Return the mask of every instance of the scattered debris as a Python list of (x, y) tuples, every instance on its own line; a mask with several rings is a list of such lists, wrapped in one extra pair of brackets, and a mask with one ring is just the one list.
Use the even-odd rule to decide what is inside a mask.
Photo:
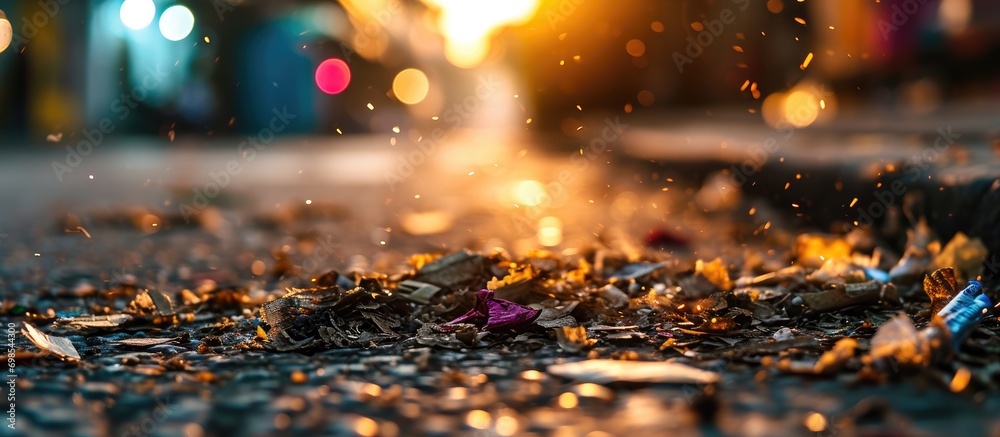
[(570, 315), (579, 305), (580, 301), (573, 301), (566, 305), (546, 306), (534, 304), (530, 307), (541, 310), (540, 314), (535, 321), (536, 324), (544, 328), (552, 328), (568, 326), (575, 326), (578, 324), (576, 319)]
[(495, 276), (487, 283), (486, 288), (493, 291), (502, 298), (510, 300), (518, 300), (522, 301), (526, 300), (537, 277), (538, 273), (531, 263), (518, 266), (511, 266), (508, 271), (509, 274), (500, 279)]
[(167, 344), (177, 344), (187, 342), (190, 337), (186, 332), (181, 335), (176, 337), (160, 338), (129, 338), (116, 341), (117, 344), (130, 347), (145, 348)]
[(877, 301), (883, 292), (883, 283), (873, 280), (861, 283), (828, 283), (828, 288), (817, 292), (802, 293), (798, 295), (810, 309), (819, 312), (824, 312), (861, 304)]
[[(876, 358), (890, 358), (902, 364), (918, 366), (927, 365), (951, 355), (951, 351), (958, 351), (967, 337), (978, 325), (991, 306), (991, 301), (982, 291), (980, 283), (976, 281), (970, 281), (969, 286), (959, 293), (937, 313), (933, 317), (930, 324), (919, 332), (907, 314), (900, 314), (881, 326), (871, 341), (871, 357)], [(937, 271), (938, 276), (947, 276)]]
[(930, 307), (931, 314), (937, 314), (958, 294), (957, 285), (957, 281), (955, 277), (954, 269), (949, 267), (936, 270), (930, 274), (925, 276), (923, 283), (923, 289), (930, 299), (931, 302)]
[(432, 284), (411, 280), (405, 280), (398, 284), (397, 288), (397, 292), (404, 297), (412, 301), (423, 304), (427, 304), (440, 292), (441, 288)]
[(708, 264), (699, 259), (696, 263), (695, 273), (702, 276), (715, 286), (721, 291), (728, 291), (733, 288), (733, 284), (730, 279), (727, 267), (720, 258), (717, 258)]
[(648, 275), (667, 266), (669, 264), (665, 262), (661, 262), (659, 263), (632, 263), (625, 266), (622, 269), (610, 276), (610, 279), (617, 280), (631, 280), (640, 278)]
[(268, 325), (266, 346), (275, 350), (284, 351), (329, 347), (363, 347), (400, 336), (399, 332), (407, 320), (410, 310), (405, 301), (387, 294), (373, 281), (362, 281), (368, 288), (359, 287), (349, 291), (342, 291), (337, 287), (294, 290), (283, 297), (267, 303), (261, 309), (264, 320)]
[(421, 267), (413, 279), (447, 288), (452, 288), (471, 281), (484, 275), (486, 262), (486, 257), (466, 250), (463, 250), (440, 258)]
[(969, 281), (969, 285), (959, 293), (935, 315), (933, 322), (943, 325), (948, 334), (949, 342), (956, 351), (973, 330), (978, 326), (980, 322), (992, 307), (992, 301), (983, 293), (981, 284), (977, 281)]
[(629, 303), (629, 298), (627, 294), (613, 284), (609, 284), (601, 288), (600, 295), (610, 306), (616, 309), (621, 309), (627, 307)]
[(933, 269), (950, 267), (954, 268), (956, 278), (963, 280), (974, 279), (988, 254), (988, 250), (979, 238), (970, 239), (963, 232), (957, 232), (934, 259), (931, 264)]
[(814, 367), (815, 374), (831, 374), (840, 370), (846, 363), (849, 359), (853, 358), (858, 347), (858, 343), (855, 339), (849, 338), (842, 338), (836, 342), (832, 349), (824, 353), (820, 357), (817, 361)]
[(73, 361), (79, 361), (81, 357), (72, 343), (69, 339), (63, 337), (51, 336), (43, 333), (29, 323), (24, 322), (22, 332), (33, 344), (43, 351), (54, 355), (62, 359)]
[(906, 314), (900, 314), (882, 325), (870, 342), (870, 356), (877, 359), (892, 359), (903, 365), (920, 366), (929, 364), (934, 353), (930, 334), (934, 331), (918, 332), (911, 319)]
[(542, 312), (507, 300), (495, 298), (493, 290), (483, 289), (477, 293), (475, 306), (465, 314), (447, 323), (451, 325), (462, 323), (471, 323), (482, 327), (487, 331), (523, 330), (532, 324)]
[(166, 316), (174, 314), (173, 306), (169, 297), (156, 290), (148, 290), (138, 295), (126, 308), (127, 312), (134, 315), (159, 316)]
[(132, 316), (125, 314), (107, 315), (98, 316), (90, 315), (83, 315), (75, 317), (57, 319), (55, 323), (58, 325), (63, 325), (72, 328), (82, 330), (97, 330), (117, 328), (132, 320)]
[(446, 328), (440, 325), (432, 323), (424, 323), (417, 331), (415, 337), (417, 342), (421, 345), (439, 347), (449, 349), (460, 349), (480, 344), (488, 334), (487, 332), (479, 332), (475, 325), (465, 324), (451, 325)]
[(782, 327), (772, 335), (773, 339), (776, 341), (785, 341), (794, 339), (795, 335), (793, 330), (787, 327)]
[(593, 346), (598, 341), (588, 337), (586, 328), (580, 326), (574, 327), (565, 326), (555, 329), (557, 337), (558, 344), (564, 351), (574, 353)]

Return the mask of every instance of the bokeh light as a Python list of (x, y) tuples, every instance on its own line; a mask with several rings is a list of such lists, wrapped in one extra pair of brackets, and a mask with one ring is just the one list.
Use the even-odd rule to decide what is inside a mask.
[(149, 26), (154, 20), (156, 11), (156, 7), (152, 0), (125, 0), (122, 4), (120, 10), (120, 18), (123, 24), (130, 29), (135, 30), (142, 30)]
[(559, 245), (562, 241), (563, 236), (562, 229), (562, 223), (560, 219), (556, 217), (551, 216), (542, 218), (539, 222), (537, 237), (540, 244), (549, 247)]
[(438, 27), (445, 39), (445, 58), (454, 65), (463, 68), (472, 68), (483, 62), (489, 53), (493, 37), (504, 27), (521, 24), (532, 18), (538, 9), (541, 0), (509, 0), (505, 2), (478, 2), (466, 0), (423, 0), (427, 5), (439, 12)]
[(637, 99), (640, 104), (647, 107), (652, 105), (655, 101), (655, 97), (653, 93), (649, 90), (641, 90), (637, 95)]
[(176, 5), (165, 10), (160, 18), (159, 25), (161, 34), (167, 39), (173, 41), (180, 41), (190, 35), (194, 27), (195, 18), (190, 10), (186, 6)]
[(525, 180), (517, 184), (514, 189), (513, 196), (515, 202), (521, 205), (532, 206), (538, 206), (545, 202), (547, 195), (545, 187), (542, 183), (534, 180)]
[(805, 127), (811, 125), (819, 115), (820, 107), (819, 99), (813, 94), (803, 90), (794, 90), (785, 97), (784, 106), (784, 114), (787, 121), (794, 127)]
[(765, 98), (761, 108), (763, 120), (772, 127), (779, 128), (788, 125), (795, 128), (801, 128), (816, 124), (822, 124), (828, 122), (837, 114), (837, 100), (835, 94), (827, 90), (822, 84), (804, 80), (786, 92), (776, 92)]
[(13, 31), (12, 26), (10, 22), (2, 11), (0, 11), (0, 52), (5, 51), (9, 46), (12, 40), (13, 35)]
[(351, 78), (351, 74), (349, 66), (342, 59), (332, 58), (324, 61), (317, 67), (315, 75), (316, 83), (320, 90), (327, 94), (338, 94), (344, 91), (349, 85)]
[(426, 75), (420, 70), (412, 68), (408, 68), (398, 73), (395, 77), (392, 84), (392, 89), (394, 94), (398, 100), (405, 104), (412, 105), (419, 103), (425, 99), (429, 90), (429, 81)]
[(626, 50), (631, 56), (636, 57), (640, 57), (644, 54), (646, 49), (644, 43), (640, 40), (636, 39), (632, 39), (627, 42), (626, 46)]

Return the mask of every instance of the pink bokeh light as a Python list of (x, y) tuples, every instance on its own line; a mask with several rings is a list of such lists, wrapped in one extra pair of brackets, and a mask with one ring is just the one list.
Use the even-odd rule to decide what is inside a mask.
[(341, 93), (348, 87), (351, 77), (350, 68), (342, 59), (332, 58), (324, 61), (317, 67), (315, 75), (316, 85), (325, 93), (334, 95)]

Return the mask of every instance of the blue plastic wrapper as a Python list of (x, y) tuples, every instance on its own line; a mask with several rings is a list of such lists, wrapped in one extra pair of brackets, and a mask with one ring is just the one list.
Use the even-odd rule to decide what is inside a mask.
[(938, 312), (938, 316), (945, 316), (946, 314), (954, 312), (957, 308), (961, 308), (971, 305), (976, 298), (982, 294), (982, 285), (977, 281), (969, 281), (969, 285), (955, 296), (950, 302)]
[(864, 270), (866, 275), (866, 279), (873, 280), (877, 280), (883, 283), (888, 283), (891, 281), (889, 273), (887, 273), (879, 269), (871, 267), (865, 267)]
[(977, 281), (969, 281), (969, 285), (961, 292), (956, 295), (937, 315), (941, 317), (943, 323), (950, 335), (953, 348), (957, 351), (961, 344), (975, 328), (992, 305), (990, 298), (982, 293), (982, 285)]

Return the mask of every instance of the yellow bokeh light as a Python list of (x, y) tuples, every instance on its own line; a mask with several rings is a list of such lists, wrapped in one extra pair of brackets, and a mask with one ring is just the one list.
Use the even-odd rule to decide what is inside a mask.
[(516, 434), (518, 430), (519, 426), (519, 421), (515, 417), (509, 416), (502, 416), (497, 419), (496, 424), (496, 431), (498, 435), (505, 436), (512, 436)]
[(356, 433), (362, 436), (374, 436), (378, 434), (379, 426), (377, 422), (369, 418), (365, 417), (361, 417), (356, 420), (354, 429)]
[(492, 419), (490, 413), (482, 410), (473, 410), (466, 414), (466, 423), (469, 427), (480, 430), (484, 430), (490, 427)]
[(806, 428), (813, 432), (821, 432), (827, 429), (828, 423), (827, 419), (821, 414), (816, 412), (814, 412), (807, 415), (804, 424)]
[(517, 184), (514, 190), (513, 195), (515, 202), (520, 205), (531, 206), (537, 206), (544, 203), (547, 195), (544, 185), (537, 181), (533, 180), (526, 180)]
[(778, 129), (790, 126), (794, 128), (800, 128), (828, 122), (836, 116), (837, 110), (837, 100), (835, 94), (828, 90), (821, 84), (804, 80), (786, 92), (776, 92), (769, 95), (764, 99), (761, 110), (764, 121), (769, 125)]
[(785, 119), (793, 126), (798, 127), (805, 127), (811, 125), (819, 115), (820, 105), (819, 97), (809, 92), (802, 90), (792, 90), (785, 98), (783, 107)]
[(562, 229), (562, 224), (561, 220), (555, 217), (543, 217), (539, 223), (538, 236), (539, 243), (544, 246), (550, 246), (548, 247), (559, 245), (562, 241), (563, 236)]
[(437, 23), (438, 30), (445, 39), (445, 56), (449, 62), (456, 66), (464, 68), (473, 68), (484, 61), (490, 50), (491, 39), (505, 26), (522, 24), (534, 16), (541, 0), (510, 0), (503, 2), (484, 0), (423, 0), (427, 5), (439, 13)]
[(578, 404), (578, 398), (574, 393), (570, 392), (565, 392), (559, 396), (557, 402), (560, 407), (566, 409), (570, 409), (575, 408)]
[(399, 101), (409, 105), (414, 105), (419, 103), (425, 99), (429, 91), (429, 81), (426, 75), (420, 70), (413, 68), (408, 68), (398, 73), (394, 79), (392, 85), (392, 89), (394, 94)]

